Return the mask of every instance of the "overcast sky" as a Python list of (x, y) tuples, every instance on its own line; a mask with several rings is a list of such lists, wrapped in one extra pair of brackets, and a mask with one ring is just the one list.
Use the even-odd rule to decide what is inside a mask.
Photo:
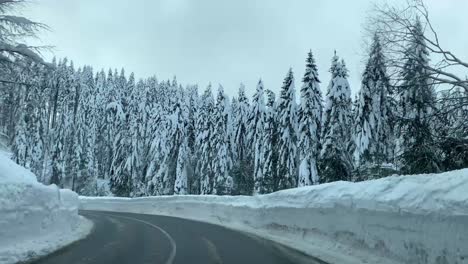
[[(241, 82), (245, 83), (248, 94), (252, 95), (258, 79), (262, 77), (266, 88), (278, 91), (289, 67), (293, 67), (297, 88), (304, 72), (304, 61), (308, 50), (312, 49), (317, 61), (323, 91), (328, 85), (330, 61), (335, 49), (340, 57), (344, 58), (350, 71), (350, 80), (353, 92), (359, 90), (360, 78), (363, 67), (363, 33), (362, 26), (365, 22), (372, 0), (171, 0), (39, 0), (24, 9), (23, 14), (34, 20), (45, 23), (51, 27), (52, 31), (42, 34), (42, 43), (55, 46), (54, 54), (58, 57), (69, 57), (77, 66), (92, 65), (95, 69), (124, 68), (128, 72), (134, 72), (138, 78), (155, 75), (160, 79), (172, 78), (175, 74), (181, 84), (198, 84), (202, 91), (210, 81), (216, 88), (219, 82), (228, 94), (235, 95)], [(440, 33), (443, 44), (464, 58), (468, 60), (468, 0), (427, 0), (434, 24)], [(45, 54), (46, 58), (50, 58), (52, 54)]]

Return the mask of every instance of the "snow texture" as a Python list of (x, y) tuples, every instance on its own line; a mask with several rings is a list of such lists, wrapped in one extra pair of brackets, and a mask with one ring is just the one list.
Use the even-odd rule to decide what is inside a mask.
[(10, 160), (7, 153), (0, 151), (0, 264), (15, 263), (33, 259), (45, 255), (86, 236), (92, 230), (92, 222), (78, 215), (78, 195), (70, 190), (59, 190), (55, 185), (47, 186), (38, 183), (34, 174)]
[(290, 246), (320, 258), (330, 263), (418, 263), (457, 264), (468, 263), (468, 169), (439, 174), (407, 176), (393, 176), (377, 180), (356, 183), (338, 182), (286, 190), (270, 194), (250, 197), (244, 196), (180, 196), (152, 197), (132, 199), (124, 198), (98, 198), (80, 197), (80, 209), (131, 212), (174, 216), (208, 222), (254, 233)]

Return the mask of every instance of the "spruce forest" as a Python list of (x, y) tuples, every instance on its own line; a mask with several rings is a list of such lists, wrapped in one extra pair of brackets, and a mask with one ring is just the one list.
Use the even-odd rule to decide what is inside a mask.
[[(240, 85), (237, 96), (228, 98), (221, 85), (182, 85), (176, 79), (162, 80), (155, 77), (139, 79), (124, 69), (95, 70), (90, 66), (77, 67), (66, 58), (45, 62), (32, 50), (17, 41), (15, 33), (32, 34), (42, 26), (31, 21), (10, 18), (0, 29), (0, 76), (0, 130), (12, 149), (14, 161), (34, 172), (41, 183), (57, 185), (87, 196), (108, 195), (127, 197), (182, 194), (249, 195), (272, 193), (279, 190), (338, 181), (364, 181), (399, 174), (435, 173), (468, 167), (468, 82), (465, 76), (455, 75), (444, 70), (456, 63), (467, 71), (468, 65), (433, 41), (429, 18), (416, 12), (405, 17), (395, 9), (389, 8), (376, 13), (375, 23), (390, 17), (397, 23), (407, 23), (407, 28), (394, 34), (390, 23), (374, 28), (368, 39), (369, 43), (360, 87), (352, 87), (357, 92), (353, 97), (348, 79), (350, 73), (343, 58), (347, 56), (330, 49), (330, 65), (317, 65), (312, 51), (304, 51), (305, 69), (289, 69), (285, 64), (285, 78), (277, 95), (273, 91), (278, 87), (265, 87), (261, 79), (255, 88)], [(330, 76), (318, 76), (318, 67), (328, 67)], [(251, 98), (246, 97), (246, 89), (256, 90)], [(1, 14), (10, 11), (1, 7)], [(439, 59), (448, 65), (436, 63)], [(395, 43), (396, 38), (405, 39)]]

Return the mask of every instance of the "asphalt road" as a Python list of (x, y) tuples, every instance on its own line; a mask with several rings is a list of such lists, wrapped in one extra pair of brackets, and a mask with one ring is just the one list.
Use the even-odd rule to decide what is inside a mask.
[(261, 264), (278, 264), (301, 263), (321, 264), (325, 263), (296, 251), (263, 239), (244, 233), (235, 231), (222, 227), (205, 223), (171, 217), (137, 214), (91, 211), (80, 211), (81, 214), (94, 222), (94, 230), (88, 237), (36, 262), (38, 264), (117, 264), (121, 263), (138, 264), (199, 264), (246, 264), (250, 263)]

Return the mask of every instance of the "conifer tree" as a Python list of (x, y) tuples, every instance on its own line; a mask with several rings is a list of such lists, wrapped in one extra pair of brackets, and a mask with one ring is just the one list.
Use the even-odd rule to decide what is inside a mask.
[(263, 149), (263, 145), (265, 124), (266, 120), (265, 111), (264, 88), (263, 83), (260, 79), (259, 81), (256, 90), (252, 100), (252, 109), (250, 112), (248, 120), (249, 140), (249, 145), (253, 148), (252, 155), (254, 165), (253, 166), (254, 194), (262, 193), (263, 186), (264, 182), (263, 175), (264, 159), (262, 151)]
[(232, 149), (232, 158), (234, 162), (231, 175), (233, 176), (235, 194), (247, 195), (251, 195), (254, 187), (252, 173), (252, 164), (249, 158), (248, 131), (248, 118), (250, 106), (249, 101), (245, 93), (245, 87), (242, 83), (238, 91), (236, 112), (234, 113), (233, 126), (234, 136), (233, 141), (235, 142)]
[(229, 140), (228, 136), (229, 124), (229, 111), (230, 113), (229, 101), (225, 94), (222, 86), (220, 84), (218, 91), (217, 99), (214, 111), (213, 157), (213, 163), (212, 167), (214, 176), (213, 183), (213, 193), (219, 195), (227, 195), (232, 193), (233, 181), (229, 171), (230, 166), (229, 149)]
[(297, 119), (294, 82), (294, 78), (292, 69), (289, 69), (282, 86), (277, 110), (278, 112), (278, 156), (279, 154), (277, 169), (278, 181), (277, 189), (280, 190), (296, 187), (298, 174), (297, 165)]
[(261, 187), (259, 191), (260, 194), (270, 193), (275, 191), (276, 187), (277, 179), (277, 168), (278, 156), (277, 145), (278, 137), (277, 122), (276, 109), (275, 94), (270, 90), (266, 90), (267, 97), (267, 101), (265, 115), (265, 125), (261, 152), (263, 159), (263, 164), (262, 173), (263, 177), (260, 186)]
[(355, 110), (355, 123), (353, 131), (353, 135), (355, 147), (354, 156), (354, 160), (357, 167), (361, 167), (378, 166), (382, 163), (391, 161), (392, 151), (393, 147), (391, 141), (393, 136), (391, 126), (391, 107), (388, 99), (391, 95), (390, 86), (386, 71), (385, 63), (379, 39), (375, 34), (373, 41), (364, 73), (363, 72), (362, 84)]
[(349, 84), (347, 78), (349, 74), (343, 61), (340, 62), (338, 57), (335, 52), (330, 70), (332, 78), (328, 87), (326, 97), (324, 110), (322, 120), (323, 120), (322, 133), (322, 147), (320, 156), (319, 171), (321, 177), (320, 182), (329, 182), (343, 180), (351, 180), (352, 162), (352, 158), (350, 153), (351, 129), (351, 120), (350, 116), (352, 107)]
[(414, 34), (411, 34), (411, 38), (405, 53), (404, 64), (401, 75), (403, 80), (400, 86), (398, 97), (401, 114), (398, 125), (399, 133), (399, 154), (402, 172), (408, 174), (414, 174), (434, 172), (440, 171), (440, 162), (435, 145), (431, 123), (431, 119), (435, 109), (435, 97), (433, 88), (429, 81), (429, 73), (427, 69), (429, 61), (427, 47), (425, 42), (423, 29), (420, 21), (417, 19), (413, 28)]
[(214, 122), (213, 118), (214, 114), (214, 101), (210, 84), (205, 91), (201, 99), (200, 109), (197, 122), (197, 128), (198, 132), (197, 139), (197, 155), (198, 159), (196, 173), (199, 180), (199, 194), (212, 194), (212, 182), (214, 177), (212, 164), (214, 147), (213, 143), (214, 135)]
[(303, 85), (301, 89), (301, 102), (298, 113), (299, 127), (299, 145), (298, 143), (300, 164), (299, 171), (299, 177), (298, 186), (304, 186), (318, 184), (319, 180), (317, 169), (317, 161), (319, 154), (320, 141), (321, 121), (323, 109), (322, 108), (322, 97), (320, 89), (317, 68), (311, 50), (306, 61), (306, 71), (303, 80)]

